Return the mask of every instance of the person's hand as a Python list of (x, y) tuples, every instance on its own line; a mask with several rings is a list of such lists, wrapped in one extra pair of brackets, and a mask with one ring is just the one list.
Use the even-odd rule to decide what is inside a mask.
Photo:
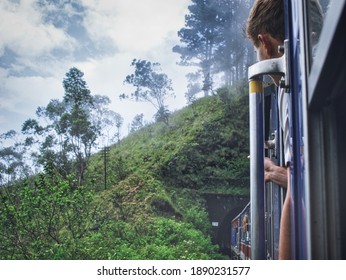
[(273, 161), (266, 157), (264, 159), (264, 178), (266, 183), (268, 182), (272, 182), (279, 185), (283, 187), (287, 187), (287, 172), (286, 168), (281, 166), (277, 166)]
[(267, 157), (265, 157), (264, 160), (264, 178), (266, 183), (271, 181), (271, 170), (272, 170), (274, 165), (275, 165), (273, 161), (272, 161)]

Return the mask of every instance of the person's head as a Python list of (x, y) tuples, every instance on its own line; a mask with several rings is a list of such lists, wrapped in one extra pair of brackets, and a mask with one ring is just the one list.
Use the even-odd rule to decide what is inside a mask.
[(311, 34), (312, 45), (316, 44), (318, 42), (321, 32), (323, 25), (324, 16), (322, 8), (320, 3), (319, 0), (311, 0), (307, 3), (309, 4), (308, 8), (309, 18), (309, 27)]
[(246, 23), (246, 34), (252, 42), (257, 51), (258, 59), (261, 60), (278, 57), (282, 55), (278, 51), (278, 46), (283, 44), (285, 31), (284, 20), (284, 4), (283, 0), (255, 0)]

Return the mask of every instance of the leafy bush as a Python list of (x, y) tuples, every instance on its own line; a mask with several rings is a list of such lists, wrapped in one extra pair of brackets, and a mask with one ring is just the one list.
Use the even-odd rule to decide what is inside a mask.
[(2, 241), (0, 249), (0, 258), (5, 259), (53, 259), (55, 254), (59, 254), (65, 245), (65, 239), (76, 242), (84, 236), (91, 224), (95, 210), (91, 204), (93, 197), (91, 192), (82, 187), (74, 189), (70, 186), (68, 181), (62, 179), (55, 173), (51, 166), (47, 165), (45, 173), (39, 174), (34, 182), (26, 180), (18, 183), (18, 185), (12, 188), (4, 188), (1, 192), (0, 217), (0, 227), (2, 230)]

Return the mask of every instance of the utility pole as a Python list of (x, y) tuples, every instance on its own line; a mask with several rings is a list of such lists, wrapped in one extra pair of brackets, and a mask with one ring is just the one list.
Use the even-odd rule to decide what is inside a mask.
[(107, 166), (109, 155), (110, 148), (106, 146), (102, 149), (102, 153), (104, 161), (104, 188), (107, 189)]

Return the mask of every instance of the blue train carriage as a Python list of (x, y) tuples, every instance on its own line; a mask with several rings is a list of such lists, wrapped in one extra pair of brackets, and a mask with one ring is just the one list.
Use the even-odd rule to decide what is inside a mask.
[(284, 53), (281, 58), (262, 61), (249, 67), (250, 142), (250, 190), (251, 194), (249, 212), (251, 231), (251, 253), (245, 254), (242, 250), (242, 213), (232, 221), (232, 247), (240, 258), (265, 259), (277, 259), (281, 208), (285, 194), (283, 189), (273, 184), (264, 184), (264, 156), (269, 157), (278, 164), (282, 164), (282, 141), (281, 130), (278, 123), (277, 100), (277, 92), (275, 88), (265, 88), (267, 77), (274, 74), (282, 77), (281, 87), (289, 93), (290, 104), (289, 109), (290, 126), (289, 130), (291, 158), (291, 229), (292, 259), (346, 259), (346, 220), (341, 216), (346, 210), (346, 144), (346, 96), (344, 83), (346, 79), (345, 59), (346, 39), (344, 32), (346, 28), (345, 0), (330, 1), (320, 0), (325, 16), (322, 22), (315, 22), (314, 5), (313, 0), (299, 1), (285, 0), (285, 26), (286, 40), (280, 51)]
[(250, 211), (250, 203), (231, 221), (231, 243), (232, 259), (240, 259), (244, 260), (251, 259), (251, 247), (250, 224), (250, 218), (251, 220)]

